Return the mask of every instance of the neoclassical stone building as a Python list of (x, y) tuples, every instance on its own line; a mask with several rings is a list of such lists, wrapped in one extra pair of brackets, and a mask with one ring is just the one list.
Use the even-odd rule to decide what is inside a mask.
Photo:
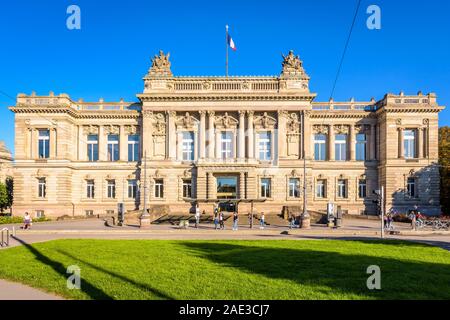
[[(439, 173), (436, 165), (438, 156), (438, 113), (444, 108), (437, 104), (435, 94), (400, 95), (387, 94), (380, 100), (339, 102), (335, 101), (317, 102), (309, 87), (309, 78), (300, 59), (291, 52), (283, 58), (280, 76), (198, 77), (180, 77), (172, 75), (169, 57), (161, 52), (152, 59), (152, 65), (144, 79), (144, 91), (136, 96), (140, 102), (96, 102), (74, 101), (66, 94), (42, 96), (19, 94), (16, 105), (10, 108), (15, 114), (15, 195), (14, 212), (19, 213), (25, 211), (52, 216), (101, 214), (117, 212), (117, 203), (124, 203), (126, 210), (142, 209), (145, 200), (149, 208), (165, 208), (174, 213), (186, 213), (195, 201), (209, 214), (216, 200), (239, 199), (239, 213), (247, 213), (252, 205), (259, 212), (280, 213), (284, 206), (303, 207), (303, 183), (305, 178), (307, 202), (310, 210), (324, 211), (330, 201), (349, 214), (376, 214), (373, 191), (383, 185), (386, 190), (386, 209), (406, 210), (417, 204), (424, 212), (439, 213)], [(306, 163), (306, 178), (302, 172)]]
[(13, 171), (12, 160), (13, 160), (11, 152), (7, 149), (5, 143), (2, 141), (0, 141), (0, 182), (4, 183), (8, 177), (13, 177)]

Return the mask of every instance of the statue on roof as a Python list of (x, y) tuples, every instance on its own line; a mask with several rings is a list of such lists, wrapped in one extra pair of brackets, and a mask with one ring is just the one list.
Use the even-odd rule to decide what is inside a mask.
[(305, 71), (303, 69), (302, 62), (297, 54), (295, 56), (293, 50), (288, 51), (290, 52), (286, 56), (282, 54), (283, 59), (282, 64), (282, 74), (288, 75), (289, 74), (301, 74)]
[(170, 54), (169, 52), (166, 56), (162, 50), (159, 50), (159, 55), (155, 55), (152, 59), (152, 65), (149, 71), (150, 76), (151, 75), (164, 76), (172, 76), (172, 73), (170, 69), (171, 65), (170, 61), (169, 60)]

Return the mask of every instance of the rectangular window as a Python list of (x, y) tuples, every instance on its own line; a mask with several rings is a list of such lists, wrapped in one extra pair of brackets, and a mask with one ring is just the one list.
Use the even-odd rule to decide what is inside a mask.
[(38, 140), (39, 158), (42, 159), (47, 159), (49, 158), (50, 144), (50, 131), (48, 130), (38, 130)]
[(85, 210), (85, 213), (86, 217), (90, 217), (94, 215), (94, 214), (93, 210)]
[(194, 159), (194, 132), (189, 131), (187, 132), (183, 132), (182, 135), (182, 160), (185, 161), (193, 161)]
[(315, 160), (320, 161), (325, 161), (326, 159), (326, 135), (322, 134), (315, 134), (314, 137), (314, 156)]
[(406, 159), (411, 158), (415, 158), (416, 156), (415, 146), (416, 140), (416, 131), (414, 130), (404, 130), (403, 132), (404, 138), (404, 156)]
[(119, 135), (108, 135), (107, 152), (108, 150), (108, 161), (118, 161), (119, 159)]
[(43, 218), (45, 217), (44, 210), (36, 210), (35, 215), (36, 218)]
[(259, 135), (259, 159), (262, 160), (271, 160), (271, 132), (260, 132)]
[(261, 181), (261, 197), (264, 198), (270, 198), (271, 196), (271, 179), (269, 178), (262, 178)]
[(93, 162), (94, 161), (98, 161), (98, 135), (88, 135), (87, 138), (87, 149), (88, 157), (89, 161)]
[(162, 179), (157, 179), (159, 180), (155, 180), (155, 190), (154, 196), (155, 194), (155, 198), (164, 198), (164, 183)]
[(128, 180), (128, 198), (132, 199), (136, 199), (137, 193), (137, 181), (133, 179), (134, 180)]
[(111, 199), (114, 199), (116, 196), (116, 187), (115, 180), (108, 180), (107, 183), (107, 197)]
[(128, 138), (128, 161), (130, 162), (134, 162), (139, 161), (139, 142), (140, 136), (138, 135), (129, 135)]
[(87, 180), (86, 184), (87, 188), (87, 198), (92, 199), (95, 197), (95, 184), (94, 180)]
[(289, 197), (294, 198), (299, 198), (300, 196), (300, 179), (296, 178), (290, 178), (289, 181)]
[(320, 179), (321, 180), (317, 180), (316, 185), (316, 197), (319, 198), (325, 198), (326, 196), (326, 180)]
[(361, 198), (366, 198), (367, 194), (367, 187), (366, 180), (364, 179), (359, 179), (358, 184), (358, 197)]
[(339, 179), (337, 183), (337, 197), (340, 198), (347, 198), (347, 180), (341, 179)]
[(366, 135), (364, 134), (357, 134), (356, 137), (356, 160), (359, 161), (365, 161), (366, 159), (366, 143), (367, 145)]
[(410, 197), (416, 197), (416, 182), (415, 178), (411, 178), (411, 177), (407, 179), (407, 195)]
[(347, 158), (347, 134), (336, 134), (335, 137), (335, 160), (338, 161), (345, 161)]
[(183, 180), (183, 198), (191, 198), (192, 196), (192, 181), (190, 180)]
[(227, 159), (232, 158), (232, 148), (233, 144), (232, 141), (233, 137), (232, 132), (228, 131), (225, 131), (221, 132), (221, 147), (222, 159)]
[(46, 178), (39, 178), (38, 181), (38, 197), (41, 198), (45, 198), (46, 196)]

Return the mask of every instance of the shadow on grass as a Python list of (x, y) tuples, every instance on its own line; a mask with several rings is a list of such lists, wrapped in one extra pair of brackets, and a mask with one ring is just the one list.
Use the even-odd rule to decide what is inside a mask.
[[(362, 254), (345, 253), (318, 251), (307, 248), (302, 249), (300, 242), (298, 248), (246, 246), (227, 243), (213, 242), (204, 243), (183, 241), (178, 244), (186, 248), (190, 253), (226, 267), (234, 268), (246, 273), (261, 275), (269, 279), (280, 279), (293, 281), (300, 285), (317, 287), (317, 291), (339, 294), (343, 296), (359, 296), (363, 298), (384, 299), (450, 299), (450, 269), (449, 264), (422, 262), (416, 261), (366, 255)], [(378, 265), (381, 270), (381, 290), (367, 290), (366, 282), (369, 275), (365, 272), (370, 265)], [(388, 240), (383, 242), (392, 245), (397, 242)], [(375, 243), (363, 239), (363, 243)], [(396, 244), (408, 245), (407, 241)], [(293, 295), (293, 299), (299, 298)]]
[[(63, 282), (66, 283), (68, 277), (67, 270), (67, 266), (65, 266), (61, 263), (57, 261), (51, 259), (46, 256), (34, 247), (23, 240), (17, 237), (12, 237), (20, 243), (35, 256), (36, 259), (42, 263), (50, 267), (55, 271), (61, 276)], [(104, 300), (112, 300), (113, 298), (103, 291), (84, 279), (83, 280), (80, 290), (87, 294), (91, 299)]]
[(107, 274), (125, 282), (127, 282), (136, 287), (144, 291), (149, 291), (155, 295), (160, 299), (169, 300), (174, 300), (174, 298), (157, 289), (156, 289), (145, 284), (142, 284), (126, 277), (122, 275), (111, 271), (104, 268), (81, 259), (70, 254), (65, 251), (61, 250), (56, 251), (70, 258), (78, 261), (92, 268)]

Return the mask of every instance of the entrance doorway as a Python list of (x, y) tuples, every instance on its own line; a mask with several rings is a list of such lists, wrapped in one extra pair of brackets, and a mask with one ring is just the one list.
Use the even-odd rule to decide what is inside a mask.
[(219, 176), (216, 178), (217, 184), (217, 199), (223, 200), (218, 204), (222, 211), (233, 212), (235, 209), (235, 203), (231, 201), (225, 201), (231, 199), (236, 199), (237, 195), (237, 176)]

